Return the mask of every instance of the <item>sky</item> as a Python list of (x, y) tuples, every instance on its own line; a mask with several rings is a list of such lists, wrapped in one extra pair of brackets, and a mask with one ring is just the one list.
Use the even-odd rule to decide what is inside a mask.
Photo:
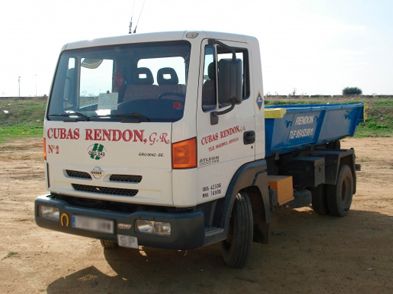
[(393, 94), (393, 1), (389, 0), (246, 0), (240, 1), (230, 0), (224, 1), (201, 0), (197, 1), (177, 0), (48, 0), (5, 0), (0, 3), (0, 96), (17, 96), (19, 92), (18, 76), (20, 79), (20, 95), (25, 96), (49, 94), (52, 79), (58, 56), (63, 44), (74, 41), (127, 34), (130, 17), (134, 14), (134, 23), (138, 19), (139, 13), (144, 7), (138, 26), (138, 33), (168, 31), (201, 30), (218, 31), (256, 36), (260, 41), (264, 90), (265, 94), (324, 94), (328, 95), (341, 94), (343, 87), (354, 86), (361, 88), (364, 94)]

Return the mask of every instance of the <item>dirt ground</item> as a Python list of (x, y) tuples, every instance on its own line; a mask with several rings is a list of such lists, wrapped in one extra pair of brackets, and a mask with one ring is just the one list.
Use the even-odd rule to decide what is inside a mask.
[(358, 173), (358, 191), (348, 216), (344, 218), (320, 217), (309, 208), (279, 211), (274, 217), (270, 244), (254, 244), (250, 261), (244, 270), (236, 270), (225, 267), (220, 256), (219, 245), (186, 252), (149, 249), (142, 251), (122, 249), (104, 252), (96, 240), (49, 231), (36, 226), (33, 217), (33, 202), (36, 195), (45, 193), (41, 144), (39, 140), (27, 140), (0, 145), (0, 293), (7, 293), (126, 293), (314, 293), (393, 293), (393, 138), (345, 139), (343, 146), (355, 148), (363, 170)]

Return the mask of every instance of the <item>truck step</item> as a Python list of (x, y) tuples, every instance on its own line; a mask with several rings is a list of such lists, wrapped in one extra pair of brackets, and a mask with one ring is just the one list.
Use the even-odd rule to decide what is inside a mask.
[(222, 228), (214, 227), (210, 227), (205, 229), (205, 237), (209, 237), (214, 235), (219, 234), (224, 232), (224, 229)]
[(215, 243), (225, 240), (226, 238), (225, 232), (223, 228), (215, 227), (209, 227), (205, 229), (205, 245), (209, 245)]

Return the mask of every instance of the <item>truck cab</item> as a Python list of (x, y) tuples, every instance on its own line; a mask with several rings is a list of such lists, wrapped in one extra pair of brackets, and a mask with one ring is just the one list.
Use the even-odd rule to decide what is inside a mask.
[[(262, 113), (254, 99), (262, 93), (261, 76), (251, 80), (250, 69), (249, 58), (260, 51), (256, 41), (252, 38), (206, 33), (163, 33), (159, 34), (139, 35), (70, 44), (64, 47), (59, 60), (45, 119), (45, 136), (47, 147), (47, 162), (50, 170), (48, 180), (50, 191), (55, 193), (125, 203), (160, 205), (170, 207), (190, 207), (223, 197), (230, 179), (220, 171), (224, 169), (233, 174), (241, 164), (264, 157), (263, 134), (253, 142), (244, 145), (242, 134), (246, 131), (257, 133), (255, 128), (263, 128), (263, 119), (257, 127), (255, 116)], [(236, 49), (236, 68), (241, 76), (239, 93), (241, 97), (235, 108), (225, 115), (217, 116), (217, 124), (211, 124), (211, 115), (232, 106), (217, 100), (216, 78), (219, 67), (232, 61), (232, 49), (209, 41), (219, 40)], [(99, 187), (113, 188), (113, 193), (98, 192)], [(91, 179), (87, 176), (95, 169)], [(226, 80), (220, 84), (231, 82)]]
[(191, 249), (222, 241), (224, 260), (231, 266), (240, 267), (245, 264), (252, 240), (266, 242), (269, 234), (270, 215), (275, 197), (268, 183), (268, 161), (265, 157), (265, 127), (262, 79), (258, 41), (254, 37), (214, 32), (170, 32), (166, 33), (138, 34), (65, 44), (61, 52), (53, 81), (44, 122), (44, 148), (48, 194), (38, 197), (35, 202), (35, 216), (37, 224), (45, 228), (100, 239), (105, 248), (120, 246), (135, 248), (142, 246), (178, 249)]

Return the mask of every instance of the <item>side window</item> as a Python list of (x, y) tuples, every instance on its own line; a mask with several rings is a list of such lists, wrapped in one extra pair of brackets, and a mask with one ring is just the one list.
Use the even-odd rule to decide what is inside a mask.
[(216, 96), (217, 91), (216, 90), (216, 75), (215, 52), (215, 48), (211, 45), (207, 45), (205, 48), (203, 79), (202, 94), (202, 107), (203, 111), (208, 111), (212, 110), (216, 108), (217, 101)]
[[(221, 46), (217, 46), (217, 57), (215, 54), (215, 46), (211, 45), (205, 45), (204, 62), (203, 80), (202, 95), (202, 107), (203, 111), (210, 111), (219, 108), (227, 106), (227, 104), (223, 105), (217, 105), (217, 90), (216, 75), (219, 70), (220, 66), (220, 60), (233, 59), (233, 53), (226, 48)], [(249, 70), (249, 62), (248, 53), (247, 49), (235, 48), (235, 55), (236, 59), (240, 61), (242, 65), (242, 100), (247, 99), (250, 95)], [(215, 58), (217, 58), (217, 63), (215, 59)], [(218, 70), (216, 69), (218, 64)]]
[(67, 69), (64, 84), (64, 92), (63, 109), (65, 110), (72, 109), (75, 103), (76, 99), (76, 69), (75, 71), (76, 63), (76, 59), (71, 57), (68, 61)]

